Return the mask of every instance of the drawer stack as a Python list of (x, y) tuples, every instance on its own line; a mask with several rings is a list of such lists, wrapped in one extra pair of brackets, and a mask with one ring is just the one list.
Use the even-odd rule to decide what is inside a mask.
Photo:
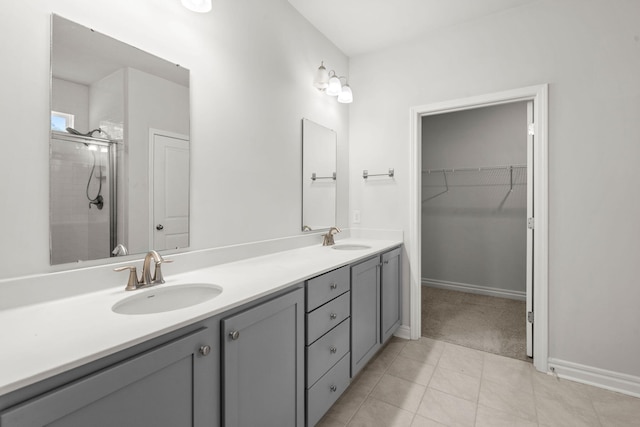
[(350, 381), (350, 266), (345, 266), (307, 281), (306, 304), (306, 346), (307, 362), (306, 377), (307, 399), (307, 426), (314, 426), (348, 386)]

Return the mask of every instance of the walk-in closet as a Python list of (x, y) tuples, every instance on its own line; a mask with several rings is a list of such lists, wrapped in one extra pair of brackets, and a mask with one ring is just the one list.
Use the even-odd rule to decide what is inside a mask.
[(422, 335), (510, 357), (527, 360), (526, 315), (528, 242), (527, 238), (528, 124), (531, 119), (531, 110), (526, 101), (424, 116), (422, 120), (422, 213), (421, 221), (422, 270)]

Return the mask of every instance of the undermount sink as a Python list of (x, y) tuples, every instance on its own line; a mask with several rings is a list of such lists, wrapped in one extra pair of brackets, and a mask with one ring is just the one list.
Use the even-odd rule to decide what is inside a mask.
[(147, 290), (143, 290), (139, 293), (128, 297), (118, 302), (112, 306), (112, 311), (119, 314), (126, 314), (133, 315), (158, 313), (176, 310), (192, 306), (207, 301), (216, 297), (222, 293), (222, 288), (216, 285), (204, 283), (194, 283), (165, 287), (160, 286)]
[(338, 245), (332, 246), (333, 249), (338, 250), (360, 250), (369, 249), (372, 247), (371, 246), (360, 244), (340, 244)]

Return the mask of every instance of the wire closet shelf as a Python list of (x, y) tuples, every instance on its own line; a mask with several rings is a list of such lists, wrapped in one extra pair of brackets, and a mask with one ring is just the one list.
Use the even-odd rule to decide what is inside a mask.
[[(522, 164), (517, 164), (513, 165), (491, 166), (451, 168), (429, 169), (422, 170), (423, 178), (423, 188), (443, 188), (445, 189), (427, 198), (422, 200), (423, 203), (449, 192), (452, 187), (459, 187), (502, 186), (509, 185), (509, 193), (513, 192), (514, 186), (521, 185), (526, 185), (527, 175), (526, 170), (528, 165)], [(439, 182), (435, 184), (429, 182), (429, 176), (425, 177), (424, 174), (440, 177)], [(462, 175), (457, 178), (453, 178), (457, 174)]]

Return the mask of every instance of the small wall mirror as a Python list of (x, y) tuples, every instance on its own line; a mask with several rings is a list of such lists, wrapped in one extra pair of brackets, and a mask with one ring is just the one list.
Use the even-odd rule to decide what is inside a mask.
[(336, 132), (332, 130), (307, 119), (302, 119), (302, 126), (302, 227), (302, 231), (313, 231), (327, 229), (336, 224), (336, 196), (337, 180), (336, 167), (337, 139)]
[(107, 258), (118, 255), (142, 253), (150, 249), (163, 250), (188, 247), (189, 240), (189, 71), (181, 67), (56, 15), (52, 15), (51, 70), (50, 197), (50, 234), (51, 264), (57, 264)]

